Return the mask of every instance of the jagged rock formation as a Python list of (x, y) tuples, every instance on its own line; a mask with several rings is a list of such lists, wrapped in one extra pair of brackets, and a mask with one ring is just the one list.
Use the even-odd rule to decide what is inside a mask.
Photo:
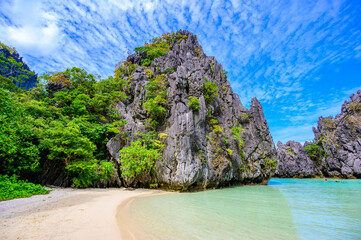
[[(349, 101), (345, 101), (341, 109), (341, 113), (334, 118), (330, 116), (326, 118), (320, 117), (317, 128), (313, 128), (315, 136), (313, 147), (313, 151), (309, 147), (309, 153), (305, 155), (305, 150), (310, 143), (306, 143), (303, 148), (299, 143), (289, 142), (286, 145), (278, 144), (278, 168), (276, 172), (276, 176), (285, 177), (308, 177), (320, 175), (327, 177), (354, 178), (361, 178), (361, 90), (358, 90), (357, 94), (352, 94)], [(295, 153), (294, 157), (289, 151)], [(322, 154), (314, 153), (317, 151)]]
[(277, 154), (278, 164), (275, 176), (280, 177), (293, 178), (291, 177), (304, 178), (309, 178), (319, 176), (323, 175), (322, 174), (317, 163), (313, 161), (305, 149), (305, 146), (309, 144), (307, 141), (303, 146), (298, 142), (293, 141), (289, 141), (285, 144), (283, 144), (279, 141), (277, 144), (278, 149), (277, 150)]
[[(119, 150), (129, 145), (141, 133), (147, 132), (148, 126), (147, 120), (149, 117), (142, 103), (146, 100), (147, 96), (146, 86), (152, 74), (159, 76), (164, 74), (167, 84), (166, 90), (167, 94), (166, 116), (155, 130), (159, 133), (163, 133), (165, 146), (162, 156), (162, 160), (156, 163), (156, 176), (159, 184), (165, 188), (180, 189), (202, 189), (223, 186), (228, 186), (233, 183), (267, 183), (274, 172), (276, 167), (275, 156), (276, 152), (263, 111), (262, 106), (256, 98), (252, 99), (251, 109), (247, 109), (242, 105), (238, 95), (233, 92), (226, 75), (221, 66), (214, 58), (205, 55), (195, 35), (187, 31), (176, 32), (182, 35), (182, 39), (175, 39), (171, 44), (170, 51), (152, 61), (149, 67), (138, 67), (126, 78), (129, 82), (130, 86), (128, 99), (118, 103), (117, 107), (122, 119), (128, 121), (121, 133), (107, 143), (107, 147), (114, 160), (120, 164)], [(218, 85), (217, 96), (209, 103), (205, 100), (204, 85), (207, 80)], [(133, 179), (126, 178), (122, 180), (125, 186), (149, 186), (152, 179), (146, 176)], [(141, 52), (128, 56), (127, 61), (133, 64), (140, 64), (144, 58)], [(189, 106), (189, 96), (199, 98), (199, 109), (196, 110)], [(125, 131), (127, 138), (122, 138)], [(237, 137), (237, 130), (241, 133)]]
[(24, 88), (27, 90), (36, 87), (37, 79), (37, 74), (31, 71), (29, 67), (22, 59), (16, 50), (10, 48), (3, 44), (0, 44), (0, 75), (7, 78), (11, 78), (14, 84), (18, 87)]

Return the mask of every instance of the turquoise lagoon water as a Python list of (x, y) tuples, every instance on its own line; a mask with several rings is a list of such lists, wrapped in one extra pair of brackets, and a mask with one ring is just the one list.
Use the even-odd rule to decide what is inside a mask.
[(137, 199), (131, 202), (129, 209), (130, 216), (136, 223), (137, 229), (141, 231), (150, 239), (288, 239), (361, 239), (361, 180), (342, 180), (338, 182), (331, 180), (324, 184), (323, 179), (272, 179), (267, 186), (245, 186), (192, 193), (170, 194), (152, 196)]

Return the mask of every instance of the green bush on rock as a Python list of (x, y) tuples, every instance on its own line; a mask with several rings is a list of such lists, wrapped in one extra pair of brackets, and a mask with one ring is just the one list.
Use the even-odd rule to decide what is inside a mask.
[(160, 120), (166, 116), (167, 112), (165, 106), (166, 108), (167, 100), (167, 91), (166, 93), (167, 85), (168, 83), (164, 74), (160, 75), (155, 76), (155, 78), (151, 78), (146, 86), (147, 93), (146, 95), (147, 101), (144, 102), (144, 107), (150, 116), (152, 120)]
[(269, 158), (265, 158), (264, 160), (265, 166), (271, 168), (271, 169), (276, 170), (277, 168), (277, 160)]
[(149, 66), (153, 60), (159, 57), (164, 55), (171, 50), (171, 44), (174, 40), (178, 39), (178, 43), (179, 43), (183, 40), (184, 40), (188, 39), (186, 35), (171, 33), (168, 33), (164, 34), (160, 37), (155, 38), (151, 40), (151, 43), (145, 43), (145, 45), (140, 47), (135, 48), (135, 52), (142, 55), (143, 59), (141, 61), (141, 65), (144, 66)]
[(306, 146), (305, 145), (305, 149), (308, 154), (313, 161), (321, 161), (322, 158), (327, 158), (328, 156), (328, 155), (324, 149), (323, 149), (319, 146), (313, 143), (311, 143)]
[(243, 148), (244, 143), (242, 137), (242, 135), (243, 129), (241, 125), (237, 125), (231, 128), (232, 135), (234, 136), (234, 137), (237, 142), (238, 140), (238, 144), (240, 152), (241, 157), (244, 161), (245, 157), (245, 156)]
[(206, 78), (204, 78), (203, 93), (206, 104), (211, 104), (213, 101), (214, 97), (218, 97), (218, 86), (214, 83), (210, 81)]
[(162, 151), (164, 147), (160, 140), (157, 139), (157, 132), (152, 132), (149, 134), (142, 134), (140, 138), (136, 141), (133, 141), (130, 146), (122, 148), (120, 151), (120, 158), (122, 174), (122, 177), (136, 178), (138, 176), (147, 175), (154, 176), (155, 172), (155, 162), (162, 159)]
[(199, 100), (197, 97), (191, 96), (187, 99), (189, 99), (188, 107), (192, 108), (194, 110), (198, 110), (200, 109), (200, 105)]

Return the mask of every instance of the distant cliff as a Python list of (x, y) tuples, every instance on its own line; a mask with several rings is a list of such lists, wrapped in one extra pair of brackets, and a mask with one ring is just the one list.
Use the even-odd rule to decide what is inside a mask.
[[(187, 31), (180, 31), (168, 37), (167, 43), (163, 42), (165, 37), (156, 40), (152, 43), (137, 49), (135, 54), (129, 56), (124, 64), (128, 66), (123, 72), (125, 78), (129, 83), (129, 98), (117, 104), (118, 113), (126, 123), (117, 136), (109, 141), (107, 145), (114, 160), (118, 162), (120, 170), (127, 171), (120, 156), (120, 152), (125, 157), (131, 150), (130, 145), (142, 136), (154, 131), (161, 137), (163, 146), (160, 157), (156, 164), (155, 172), (129, 177), (125, 176), (122, 180), (125, 186), (149, 186), (156, 179), (157, 184), (166, 188), (179, 189), (203, 189), (212, 187), (227, 186), (234, 183), (267, 183), (276, 168), (276, 150), (260, 103), (256, 98), (252, 99), (251, 109), (247, 109), (242, 105), (238, 95), (233, 92), (225, 72), (222, 67), (214, 58), (205, 55), (195, 35)], [(153, 53), (165, 49), (166, 53), (152, 60)], [(162, 48), (156, 50), (152, 47), (161, 44)]]
[(361, 178), (361, 90), (358, 90), (357, 94), (352, 94), (349, 101), (345, 101), (341, 109), (341, 113), (335, 117), (319, 118), (317, 128), (313, 128), (315, 136), (313, 143), (307, 142), (303, 146), (299, 143), (290, 141), (283, 145), (279, 141), (277, 153), (278, 167), (276, 172), (276, 176), (283, 177), (311, 177), (318, 176), (348, 178)]
[(0, 75), (8, 79), (11, 79), (17, 87), (25, 88), (27, 90), (36, 87), (37, 79), (37, 74), (30, 70), (29, 66), (23, 61), (16, 50), (5, 45), (0, 42)]

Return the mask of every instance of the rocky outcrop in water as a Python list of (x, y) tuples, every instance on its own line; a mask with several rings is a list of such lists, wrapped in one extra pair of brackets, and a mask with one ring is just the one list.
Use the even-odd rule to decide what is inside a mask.
[(37, 74), (31, 71), (28, 65), (26, 64), (15, 50), (10, 48), (3, 44), (0, 44), (0, 75), (4, 77), (12, 79), (13, 83), (18, 87), (24, 88), (27, 90), (36, 87), (37, 79)]
[(322, 175), (322, 174), (317, 163), (313, 161), (305, 149), (306, 144), (302, 145), (298, 142), (292, 141), (288, 141), (285, 145), (280, 142), (277, 143), (277, 155), (278, 163), (277, 170), (275, 176), (280, 177), (293, 178), (291, 177), (304, 178), (309, 178)]
[[(108, 142), (107, 147), (114, 160), (121, 164), (118, 151), (127, 146), (141, 134), (149, 131), (149, 115), (143, 105), (147, 98), (147, 91), (146, 87), (150, 79), (159, 76), (165, 78), (167, 96), (165, 105), (166, 113), (160, 124), (156, 128), (157, 133), (163, 136), (164, 148), (161, 161), (156, 162), (156, 177), (159, 184), (164, 188), (179, 189), (201, 189), (224, 186), (228, 186), (234, 183), (267, 183), (274, 172), (276, 167), (276, 151), (261, 105), (257, 99), (253, 97), (250, 109), (244, 108), (237, 94), (233, 92), (224, 70), (214, 57), (206, 56), (197, 40), (196, 36), (187, 31), (177, 31), (178, 37), (171, 44), (170, 51), (152, 61), (149, 67), (138, 66), (133, 72), (126, 77), (130, 85), (128, 99), (118, 103), (117, 109), (122, 119), (126, 120), (126, 125), (122, 128), (122, 132)], [(122, 181), (125, 186), (149, 186), (152, 180), (149, 176), (142, 176), (131, 179), (125, 177)], [(218, 86), (211, 100), (205, 92), (205, 85), (208, 81)], [(133, 64), (141, 64), (144, 57), (140, 52), (127, 57), (127, 61)], [(198, 98), (198, 109), (190, 104), (190, 97)]]
[(278, 161), (278, 168), (276, 172), (276, 176), (285, 177), (307, 177), (318, 176), (348, 178), (361, 178), (361, 90), (358, 90), (357, 94), (352, 94), (349, 101), (345, 101), (341, 109), (341, 113), (335, 117), (319, 118), (317, 128), (313, 128), (315, 138), (313, 143), (306, 143), (304, 147), (295, 142), (289, 142), (286, 144), (278, 143), (277, 157)]

